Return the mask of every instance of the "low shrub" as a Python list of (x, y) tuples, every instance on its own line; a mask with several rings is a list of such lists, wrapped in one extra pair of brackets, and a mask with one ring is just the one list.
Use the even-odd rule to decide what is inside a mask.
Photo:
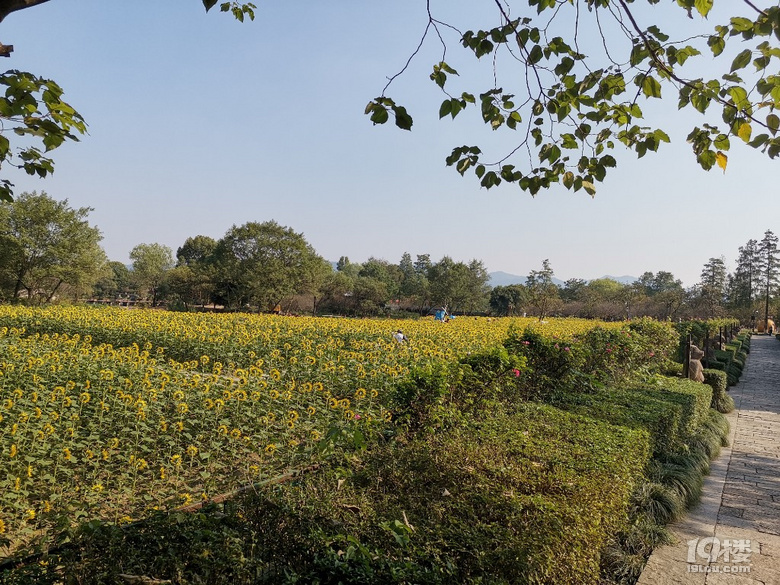
[[(522, 384), (525, 389), (525, 399), (548, 400), (560, 393), (575, 387), (584, 377), (582, 370), (584, 358), (581, 346), (574, 342), (563, 342), (546, 336), (529, 327), (521, 332), (510, 330), (508, 337), (503, 344), (509, 353), (524, 358), (527, 368), (523, 371)], [(585, 380), (586, 387), (590, 381)]]
[(666, 370), (669, 366), (671, 356), (675, 349), (677, 338), (671, 324), (658, 322), (648, 319), (640, 319), (632, 322), (624, 329), (596, 327), (586, 332), (582, 337), (564, 341), (546, 336), (529, 327), (521, 332), (511, 331), (504, 345), (510, 353), (525, 357), (527, 368), (523, 377), (523, 384), (527, 390), (527, 398), (547, 401), (554, 400), (562, 393), (573, 391), (582, 392), (606, 384), (618, 384), (633, 379), (643, 379)]

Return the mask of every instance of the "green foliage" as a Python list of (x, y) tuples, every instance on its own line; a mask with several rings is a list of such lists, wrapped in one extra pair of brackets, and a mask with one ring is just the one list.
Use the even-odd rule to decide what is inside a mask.
[(172, 269), (174, 265), (172, 250), (167, 246), (156, 243), (150, 244), (139, 244), (131, 250), (129, 256), (133, 263), (132, 277), (140, 287), (150, 295), (153, 307), (156, 304), (160, 287), (168, 271)]
[(511, 330), (504, 344), (509, 352), (523, 357), (526, 361), (527, 369), (523, 373), (524, 398), (531, 399), (551, 400), (555, 395), (578, 386), (578, 382), (582, 382), (587, 386), (591, 382), (581, 371), (584, 360), (580, 346), (550, 338), (529, 327), (522, 331)]
[[(620, 143), (641, 158), (671, 140), (665, 131), (647, 123), (639, 100), (625, 97), (633, 92), (647, 100), (666, 99), (701, 113), (718, 112), (705, 125), (693, 127), (687, 137), (698, 165), (707, 170), (717, 166), (726, 170), (732, 137), (775, 158), (780, 152), (780, 118), (774, 112), (780, 102), (780, 85), (771, 65), (780, 55), (776, 42), (780, 25), (780, 6), (753, 11), (750, 18), (741, 15), (711, 29), (705, 24), (682, 39), (673, 39), (659, 28), (696, 12), (705, 17), (713, 6), (713, 1), (683, 0), (671, 4), (648, 28), (641, 28), (632, 3), (609, 0), (587, 1), (588, 11), (581, 11), (578, 3), (530, 0), (509, 5), (496, 4), (497, 25), (486, 30), (471, 29), (459, 34), (458, 43), (491, 70), (492, 85), (480, 91), (453, 90), (452, 84), (464, 82), (448, 62), (438, 62), (429, 77), (446, 96), (438, 108), (438, 118), (455, 117), (470, 110), (494, 131), (518, 132), (517, 148), (497, 163), (484, 163), (480, 146), (465, 145), (454, 148), (445, 161), (462, 175), (471, 170), (484, 188), (490, 188), (505, 182), (514, 183), (533, 195), (555, 184), (594, 195), (596, 186), (617, 163), (614, 151)], [(365, 109), (374, 124), (386, 123), (393, 112), (398, 126), (409, 130), (412, 118), (384, 93)], [(459, 31), (464, 27), (444, 22), (429, 11), (429, 21), (420, 45), (431, 33), (447, 49), (449, 31)], [(583, 27), (599, 31), (604, 50), (580, 54), (575, 38)], [(719, 66), (713, 79), (702, 78), (695, 65), (712, 57)], [(616, 20), (616, 32), (609, 29), (610, 16)], [(738, 53), (728, 50), (738, 40)], [(520, 151), (526, 158), (511, 156)]]
[(688, 334), (690, 335), (692, 343), (701, 348), (705, 348), (705, 340), (715, 338), (720, 331), (728, 332), (734, 330), (735, 332), (739, 330), (739, 324), (738, 320), (731, 318), (726, 318), (722, 319), (692, 320), (681, 322), (674, 325), (675, 328), (679, 335), (680, 349), (679, 356), (679, 361), (681, 361)]
[(234, 226), (217, 242), (214, 252), (214, 260), (217, 267), (215, 283), (215, 295), (220, 303), (232, 309), (254, 306), (261, 310), (268, 310), (295, 293), (304, 292), (318, 280), (322, 261), (302, 234), (271, 220), (263, 223), (249, 222), (241, 226)]
[(608, 387), (600, 388), (589, 394), (565, 394), (555, 404), (559, 407), (622, 426), (646, 429), (649, 433), (654, 454), (677, 452), (681, 449), (696, 433), (709, 408), (712, 392), (709, 386), (686, 380), (657, 376), (654, 382), (623, 388)]
[(585, 369), (603, 382), (618, 382), (634, 378), (645, 378), (649, 375), (658, 373), (663, 369), (676, 342), (676, 337), (669, 326), (647, 319), (631, 323), (627, 330), (595, 328), (588, 332), (582, 341), (583, 349), (586, 353)]
[[(80, 525), (68, 532), (63, 544), (10, 570), (7, 566), (0, 575), (0, 582), (9, 585), (33, 583), (51, 585), (62, 583), (63, 574), (72, 582), (93, 585), (124, 582), (120, 574), (150, 578), (169, 579), (174, 583), (255, 583), (259, 576), (274, 574), (270, 559), (255, 548), (257, 537), (252, 531), (253, 527), (244, 521), (241, 502), (223, 506), (209, 505), (195, 513), (176, 512), (170, 513), (156, 512), (142, 522), (120, 525), (94, 520)], [(269, 549), (280, 541), (266, 545)]]
[(726, 349), (722, 350), (717, 350), (713, 351), (715, 362), (710, 362), (709, 367), (715, 366), (719, 369), (721, 369), (716, 363), (722, 364), (722, 368), (726, 372), (728, 384), (730, 386), (736, 385), (741, 377), (744, 369), (747, 358), (747, 352), (741, 349), (742, 342), (740, 340), (739, 344), (731, 343), (726, 345)]
[[(599, 568), (599, 553), (611, 532), (624, 525), (626, 509), (633, 486), (640, 480), (647, 455), (646, 435), (535, 405), (524, 405), (510, 413), (496, 404), (494, 409), (434, 437), (426, 436), (399, 444), (379, 445), (365, 454), (346, 478), (335, 469), (308, 477), (294, 489), (260, 494), (290, 510), (300, 510), (291, 525), (298, 526), (307, 518), (310, 523), (309, 536), (318, 562), (293, 568), (305, 582), (396, 583), (405, 582), (442, 583), (519, 582), (536, 583), (595, 583)], [(255, 519), (263, 522), (261, 508)], [(343, 479), (338, 490), (332, 488)]]
[[(251, 20), (254, 20), (255, 16), (254, 10), (256, 9), (256, 5), (252, 3), (243, 3), (235, 1), (231, 1), (227, 2), (221, 2), (219, 6), (221, 12), (230, 12), (239, 22), (243, 22), (246, 16)], [(207, 12), (218, 3), (218, 0), (202, 0), (204, 6)]]
[(521, 399), (524, 392), (522, 374), (526, 369), (526, 358), (508, 352), (504, 347), (499, 347), (462, 358), (459, 362), (448, 364), (440, 363), (428, 364), (413, 370), (407, 378), (398, 384), (393, 394), (390, 407), (395, 414), (395, 421), (410, 430), (431, 432), (439, 430), (460, 420), (466, 414), (472, 414), (487, 402), (498, 399), (511, 402)]
[(632, 322), (626, 329), (612, 329), (597, 327), (590, 330), (580, 339), (565, 341), (548, 337), (528, 327), (522, 332), (510, 331), (505, 344), (508, 350), (526, 358), (528, 368), (524, 373), (524, 384), (526, 388), (526, 398), (549, 400), (561, 392), (586, 391), (595, 384), (626, 382), (631, 379), (642, 379), (665, 370), (676, 343), (676, 335), (669, 324), (656, 322), (648, 318)]
[[(346, 425), (334, 424), (318, 444), (320, 455), (328, 457), (316, 473), (298, 476), (288, 483), (261, 485), (222, 507), (208, 507), (195, 514), (154, 514), (148, 521), (121, 527), (93, 522), (68, 535), (72, 543), (7, 574), (9, 582), (58, 582), (62, 572), (82, 583), (115, 582), (121, 573), (169, 579), (174, 583), (465, 583), (627, 583), (636, 578), (650, 549), (669, 539), (661, 525), (678, 517), (698, 498), (709, 463), (723, 444), (728, 428), (723, 416), (709, 408), (713, 393), (709, 385), (654, 375), (639, 384), (609, 361), (610, 376), (627, 386), (603, 385), (598, 374), (586, 369), (591, 344), (599, 354), (608, 344), (635, 360), (645, 360), (648, 347), (670, 353), (677, 343), (669, 325), (638, 321), (635, 326), (609, 334), (602, 330), (566, 345), (532, 330), (527, 336), (512, 332), (503, 347), (468, 355), (457, 362), (433, 362), (402, 381), (391, 398), (396, 428), (370, 437)], [(527, 403), (529, 379), (548, 391), (537, 395), (555, 405)], [(555, 381), (555, 371), (563, 372), (567, 385)], [(636, 369), (646, 373), (656, 369), (644, 365)]]
[(56, 201), (44, 193), (33, 193), (22, 193), (13, 203), (0, 205), (0, 297), (31, 303), (51, 302), (58, 296), (82, 294), (90, 289), (106, 271), (106, 258), (99, 244), (102, 237), (98, 229), (89, 225), (87, 218), (91, 208), (74, 209), (68, 206), (68, 200)]
[[(0, 86), (5, 87), (5, 93), (0, 99), (0, 119), (4, 123), (0, 135), (0, 170), (5, 163), (24, 170), (29, 175), (45, 177), (54, 171), (53, 160), (45, 154), (61, 146), (67, 140), (78, 141), (78, 135), (86, 133), (86, 123), (79, 113), (62, 99), (63, 90), (53, 81), (22, 71), (10, 70), (0, 74)], [(7, 179), (0, 179), (0, 203), (13, 201), (13, 184)], [(43, 150), (38, 146), (25, 144), (13, 149), (7, 135), (9, 131), (21, 138), (40, 140)]]

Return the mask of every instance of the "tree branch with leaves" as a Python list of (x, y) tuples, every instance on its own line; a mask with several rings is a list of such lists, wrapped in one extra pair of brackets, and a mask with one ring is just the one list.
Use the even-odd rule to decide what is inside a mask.
[[(642, 157), (671, 140), (664, 128), (647, 126), (640, 100), (676, 99), (679, 110), (689, 107), (705, 116), (706, 123), (694, 125), (686, 138), (699, 165), (707, 171), (717, 166), (725, 170), (733, 137), (773, 158), (780, 154), (779, 119), (775, 111), (780, 104), (780, 77), (776, 59), (780, 58), (780, 9), (777, 2), (761, 7), (747, 0), (727, 4), (732, 13), (744, 6), (750, 17), (735, 15), (726, 22), (676, 41), (660, 29), (661, 20), (642, 25), (637, 4), (656, 5), (661, 0), (494, 0), (496, 25), (485, 30), (466, 30), (457, 42), (479, 60), (490, 58), (494, 85), (477, 91), (452, 92), (449, 88), (458, 71), (444, 59), (434, 64), (430, 77), (446, 96), (439, 109), (439, 118), (454, 118), (473, 106), (478, 108), (483, 122), (495, 131), (517, 132), (516, 145), (507, 153), (488, 163), (480, 145), (456, 146), (445, 161), (462, 175), (473, 172), (483, 187), (490, 188), (507, 181), (533, 194), (560, 182), (568, 189), (595, 194), (596, 186), (616, 164), (620, 144)], [(381, 96), (369, 102), (366, 112), (374, 124), (384, 124), (394, 113), (396, 126), (409, 131), (414, 123), (410, 113), (387, 94), (387, 86)], [(717, 1), (722, 7), (727, 0), (678, 0), (669, 17), (692, 19), (708, 17)], [(421, 46), (432, 26), (447, 49), (442, 33), (459, 29), (434, 17), (428, 0), (428, 22)], [(708, 53), (720, 68), (719, 75), (710, 79), (697, 75), (709, 65), (696, 66)], [(588, 27), (601, 37), (584, 53), (580, 31)], [(750, 45), (733, 55), (734, 40)]]

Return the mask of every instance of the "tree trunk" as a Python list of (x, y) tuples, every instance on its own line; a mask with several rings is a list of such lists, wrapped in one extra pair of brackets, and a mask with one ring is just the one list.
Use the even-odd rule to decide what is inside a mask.
[(60, 279), (57, 284), (48, 296), (46, 300), (47, 303), (51, 302), (58, 289), (60, 288), (61, 284), (63, 284), (63, 280), (61, 279)]

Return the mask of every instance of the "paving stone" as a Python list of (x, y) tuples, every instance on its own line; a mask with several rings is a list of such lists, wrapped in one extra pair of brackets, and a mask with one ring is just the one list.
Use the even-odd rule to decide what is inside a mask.
[[(727, 416), (731, 426), (729, 448), (724, 448), (720, 459), (712, 463), (710, 475), (705, 480), (703, 502), (689, 512), (688, 516), (670, 527), (677, 544), (657, 548), (651, 557), (639, 581), (639, 585), (780, 585), (780, 382), (780, 342), (769, 336), (752, 336), (750, 356), (741, 382), (729, 390), (737, 409)], [(713, 536), (721, 542), (750, 542), (749, 563), (714, 562), (706, 566), (707, 558), (702, 558), (704, 572), (691, 572), (692, 564), (688, 563), (688, 541)]]

